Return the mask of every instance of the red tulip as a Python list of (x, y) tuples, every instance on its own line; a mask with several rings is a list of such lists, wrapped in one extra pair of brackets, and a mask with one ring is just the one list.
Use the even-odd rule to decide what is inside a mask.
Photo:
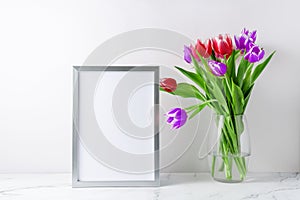
[(198, 39), (195, 48), (199, 53), (202, 57), (207, 58), (212, 54), (212, 46), (211, 41), (210, 39), (205, 42), (205, 44), (203, 43)]
[(190, 44), (191, 53), (194, 58), (198, 61), (200, 61), (200, 59), (197, 53), (196, 54), (196, 49), (191, 45)]
[(219, 36), (212, 39), (213, 45), (213, 49), (215, 53), (218, 58), (229, 58), (233, 50), (233, 46), (231, 37), (228, 35), (227, 34), (223, 36), (223, 35), (220, 34)]
[(160, 87), (164, 90), (168, 92), (173, 92), (175, 91), (177, 87), (177, 83), (176, 80), (175, 80), (171, 78), (164, 78), (160, 80)]

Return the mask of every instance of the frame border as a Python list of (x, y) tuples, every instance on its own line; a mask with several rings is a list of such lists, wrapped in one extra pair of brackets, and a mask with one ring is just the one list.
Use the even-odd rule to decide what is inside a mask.
[[(159, 167), (159, 163), (160, 159), (159, 154), (159, 106), (159, 66), (73, 66), (73, 123), (72, 154), (72, 188), (91, 187), (136, 187), (155, 186), (159, 186), (160, 184), (159, 176), (160, 172)], [(78, 143), (79, 139), (76, 124), (78, 125), (80, 115), (79, 110), (79, 98), (80, 94), (79, 87), (80, 83), (79, 72), (81, 71), (150, 71), (154, 72), (154, 109), (154, 135), (154, 165), (155, 169), (154, 174), (154, 181), (104, 181), (80, 181), (78, 175), (78, 147)]]

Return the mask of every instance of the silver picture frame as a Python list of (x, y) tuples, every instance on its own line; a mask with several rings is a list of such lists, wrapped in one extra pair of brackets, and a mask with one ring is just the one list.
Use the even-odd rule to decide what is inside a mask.
[[(72, 187), (132, 186), (134, 187), (155, 186), (159, 186), (159, 77), (159, 66), (73, 66), (73, 130), (72, 153)], [(128, 109), (126, 103), (129, 100), (122, 96), (128, 97), (132, 92), (138, 90), (142, 94), (137, 96), (137, 100), (133, 104), (138, 104), (142, 108), (152, 106), (150, 123), (144, 128), (134, 126), (130, 127), (125, 114), (121, 116), (122, 111)], [(132, 152), (125, 150), (121, 150), (115, 145), (110, 145), (107, 138), (113, 135), (116, 128), (127, 133), (124, 141), (132, 141), (132, 144), (121, 144), (122, 140), (117, 142), (120, 146), (129, 147), (135, 150)], [(137, 112), (137, 121), (145, 116), (145, 113), (139, 113), (140, 108), (134, 108), (132, 112)], [(115, 113), (113, 117), (105, 115), (105, 109), (110, 107), (111, 113)], [(107, 96), (107, 93), (113, 94), (108, 99), (101, 100)], [(110, 89), (112, 85), (117, 85), (112, 93)], [(146, 152), (139, 154), (139, 148)], [(118, 121), (118, 123), (107, 125), (108, 123)], [(148, 114), (144, 121), (150, 119)], [(113, 102), (107, 105), (102, 102)], [(95, 105), (101, 103), (100, 106)], [(102, 127), (106, 125), (106, 129)], [(146, 134), (142, 136), (139, 134)]]

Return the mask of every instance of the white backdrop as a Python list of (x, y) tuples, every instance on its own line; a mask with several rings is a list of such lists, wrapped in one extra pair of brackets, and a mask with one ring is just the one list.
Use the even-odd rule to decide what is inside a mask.
[[(172, 30), (194, 39), (199, 37), (203, 39), (221, 33), (227, 32), (231, 34), (237, 33), (244, 27), (258, 30), (258, 43), (264, 47), (267, 53), (276, 48), (277, 53), (262, 78), (258, 80), (247, 112), (252, 139), (252, 156), (250, 164), (250, 171), (300, 171), (300, 101), (299, 78), (300, 68), (297, 59), (300, 53), (298, 39), (300, 32), (298, 21), (300, 17), (299, 2), (292, 0), (281, 1), (277, 0), (216, 1), (196, 0), (179, 1), (113, 0), (44, 1), (32, 0), (0, 0), (0, 7), (0, 112), (0, 172), (71, 172), (71, 164), (72, 66), (82, 64), (90, 53), (100, 44), (113, 36), (130, 30), (148, 27)], [(164, 170), (174, 172), (203, 171), (207, 170), (206, 162), (197, 160), (197, 152), (205, 131), (207, 110), (198, 119), (203, 121), (202, 128), (193, 144), (178, 161)], [(168, 55), (160, 55), (155, 52), (151, 53), (145, 51), (143, 55), (133, 55), (120, 59), (116, 63), (149, 64), (161, 64), (167, 67), (183, 62)], [(195, 120), (186, 126), (186, 132), (194, 130)], [(162, 102), (169, 101), (170, 97), (162, 95)]]

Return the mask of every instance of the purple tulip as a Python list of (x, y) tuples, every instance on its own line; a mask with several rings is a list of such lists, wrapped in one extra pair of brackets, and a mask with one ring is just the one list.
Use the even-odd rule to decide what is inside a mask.
[(167, 119), (167, 123), (171, 124), (173, 128), (177, 129), (184, 125), (186, 123), (187, 119), (187, 114), (185, 110), (180, 108), (175, 108), (171, 110), (166, 114), (164, 114), (168, 117)]
[(237, 49), (242, 50), (242, 53), (246, 48), (247, 52), (249, 49), (249, 45), (253, 43), (255, 43), (256, 39), (257, 32), (256, 30), (251, 32), (248, 30), (244, 28), (239, 36), (234, 36), (235, 42)]
[(226, 73), (227, 69), (227, 68), (226, 64), (212, 60), (210, 60), (209, 59), (208, 64), (210, 68), (212, 73), (216, 76), (222, 76)]
[(184, 59), (187, 63), (191, 63), (192, 61), (191, 54), (192, 56), (192, 51), (189, 47), (185, 46), (184, 47)]
[(249, 49), (245, 55), (244, 58), (250, 62), (250, 63), (254, 63), (259, 61), (263, 58), (265, 53), (263, 49), (259, 47), (259, 46), (252, 43), (249, 47)]
[(255, 43), (257, 34), (257, 31), (255, 30), (251, 32), (245, 28), (242, 30), (242, 34), (244, 34), (248, 36), (252, 43)]

